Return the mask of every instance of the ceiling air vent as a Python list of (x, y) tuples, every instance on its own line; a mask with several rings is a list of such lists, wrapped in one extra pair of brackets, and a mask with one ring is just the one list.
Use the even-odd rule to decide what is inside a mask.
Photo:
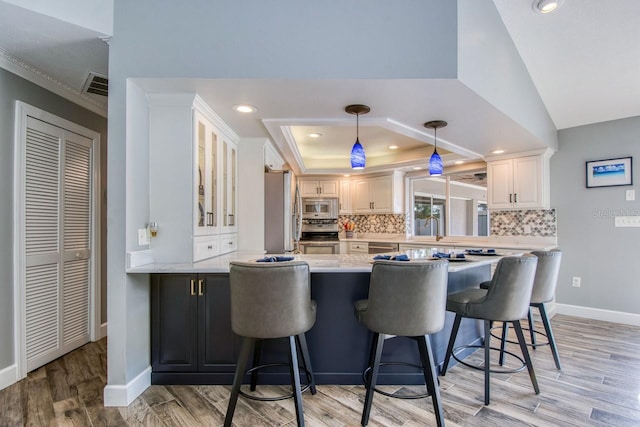
[(108, 80), (107, 76), (94, 72), (90, 72), (88, 76), (82, 89), (82, 93), (88, 93), (95, 94), (103, 96), (108, 96)]

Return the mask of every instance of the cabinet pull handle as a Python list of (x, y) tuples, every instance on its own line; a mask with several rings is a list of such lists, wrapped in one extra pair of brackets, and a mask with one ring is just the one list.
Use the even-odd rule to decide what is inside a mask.
[(509, 203), (512, 203), (513, 202), (512, 198), (513, 194), (511, 192), (509, 195)]
[(517, 203), (517, 193), (514, 193), (514, 203)]
[(213, 226), (213, 221), (214, 213), (212, 212), (207, 212), (207, 226)]
[(198, 294), (199, 296), (203, 296), (203, 289), (202, 284), (203, 286), (203, 281), (204, 280), (200, 279), (198, 281)]
[(212, 245), (208, 245), (207, 248), (208, 250), (212, 250), (213, 248), (213, 246)]
[(227, 225), (231, 226), (235, 226), (235, 221), (234, 216), (233, 214), (229, 214), (228, 216), (229, 220), (228, 222), (229, 224)]
[(191, 296), (195, 296), (195, 280), (191, 278), (190, 285)]

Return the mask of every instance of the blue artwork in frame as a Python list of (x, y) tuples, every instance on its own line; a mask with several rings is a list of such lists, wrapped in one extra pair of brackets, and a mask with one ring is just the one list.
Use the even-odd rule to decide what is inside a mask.
[(591, 161), (586, 161), (586, 187), (589, 188), (599, 187), (620, 186), (632, 185), (632, 157), (623, 157), (619, 158)]

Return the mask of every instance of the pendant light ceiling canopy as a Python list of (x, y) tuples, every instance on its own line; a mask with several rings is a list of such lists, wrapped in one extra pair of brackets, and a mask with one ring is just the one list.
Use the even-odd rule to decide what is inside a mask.
[(345, 107), (345, 111), (350, 114), (355, 114), (357, 122), (356, 133), (357, 131), (356, 140), (352, 148), (350, 157), (352, 169), (356, 169), (356, 170), (365, 168), (366, 160), (365, 152), (363, 147), (359, 141), (359, 114), (366, 114), (370, 112), (370, 107), (360, 104), (353, 104)]
[(437, 129), (447, 126), (447, 122), (442, 120), (435, 120), (424, 123), (424, 127), (434, 129), (434, 150), (429, 161), (429, 172), (431, 176), (441, 176), (443, 172), (443, 163), (441, 158), (437, 151)]

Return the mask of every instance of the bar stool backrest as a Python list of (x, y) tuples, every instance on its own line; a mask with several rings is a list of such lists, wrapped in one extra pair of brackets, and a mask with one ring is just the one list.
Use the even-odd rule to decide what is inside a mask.
[(467, 317), (500, 321), (514, 321), (526, 317), (530, 303), (537, 262), (537, 256), (527, 254), (519, 257), (504, 257), (499, 261), (492, 279), (491, 284), (484, 299), (479, 301), (471, 302), (468, 305)]
[(532, 251), (531, 253), (539, 258), (535, 276), (531, 300), (531, 303), (536, 304), (544, 303), (552, 301), (555, 295), (562, 254), (561, 250), (554, 250), (550, 251)]
[(378, 333), (403, 336), (416, 336), (427, 335), (439, 331), (444, 327), (448, 278), (448, 261), (422, 262), (376, 261), (373, 265), (371, 275), (367, 310), (363, 313), (362, 322), (371, 330)]
[(309, 265), (302, 261), (290, 261), (292, 262), (269, 263), (230, 262), (230, 289), (232, 330), (240, 336), (256, 338), (278, 338), (298, 335), (310, 329), (315, 322), (315, 305), (311, 302)]

